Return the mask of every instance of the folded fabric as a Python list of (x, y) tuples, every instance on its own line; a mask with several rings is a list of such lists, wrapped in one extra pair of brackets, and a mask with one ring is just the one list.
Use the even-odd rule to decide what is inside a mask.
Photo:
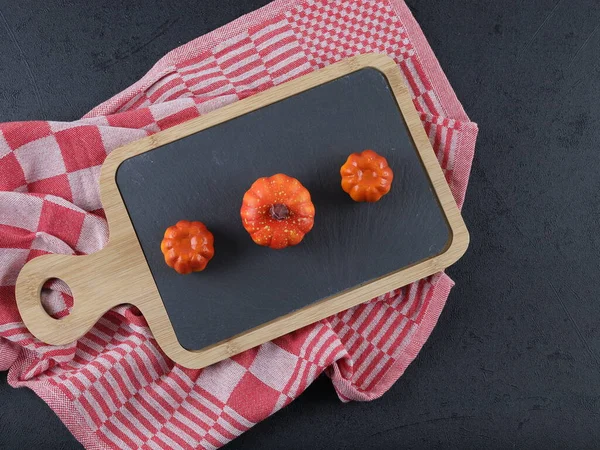
[[(107, 243), (108, 231), (98, 192), (98, 176), (103, 159), (115, 148), (348, 57), (370, 51), (392, 56), (402, 70), (416, 106), (458, 205), (462, 206), (478, 129), (463, 111), (414, 18), (402, 0), (373, 1), (279, 0), (166, 54), (143, 79), (74, 122), (25, 122), (0, 124), (0, 370), (9, 370), (8, 379), (12, 387), (29, 386), (47, 403), (86, 448), (218, 448), (292, 401), (322, 372), (328, 373), (341, 400), (371, 400), (383, 394), (414, 359), (435, 325), (453, 283), (444, 273), (437, 274), (202, 370), (189, 370), (174, 364), (160, 350), (139, 313), (132, 306), (121, 306), (107, 313), (85, 337), (68, 346), (49, 346), (34, 339), (21, 322), (15, 303), (14, 281), (25, 262), (45, 253), (85, 254), (97, 251)], [(74, 303), (67, 286), (55, 279), (43, 288), (43, 305), (56, 318), (65, 316)]]

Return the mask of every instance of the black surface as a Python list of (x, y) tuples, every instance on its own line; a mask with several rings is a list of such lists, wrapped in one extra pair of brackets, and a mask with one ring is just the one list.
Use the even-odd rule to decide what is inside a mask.
[(28, 389), (14, 389), (8, 386), (6, 379), (6, 373), (2, 372), (0, 376), (0, 449), (6, 450), (21, 449), (52, 449), (59, 450), (78, 449), (82, 446), (70, 435), (68, 431), (55, 415), (39, 397), (32, 391)]
[[(600, 303), (597, 299), (600, 244), (600, 107), (600, 3), (596, 0), (501, 0), (496, 2), (408, 0), (408, 2), (470, 117), (480, 125), (477, 151), (463, 214), (471, 233), (471, 245), (466, 255), (448, 271), (457, 283), (430, 339), (406, 373), (381, 399), (368, 403), (340, 404), (327, 380), (320, 379), (292, 404), (232, 442), (227, 449), (269, 449), (290, 448), (335, 449), (516, 448), (539, 449), (592, 448), (600, 447)], [(72, 119), (139, 78), (161, 54), (266, 2), (244, 1), (137, 1), (59, 2), (51, 8), (45, 2), (2, 0), (0, 8), (0, 120), (52, 118)], [(0, 448), (38, 448), (35, 442), (45, 442), (45, 448), (79, 448), (50, 410), (26, 390), (13, 390), (0, 380)], [(32, 87), (32, 77), (39, 88), (39, 103)]]
[[(147, 261), (180, 344), (189, 350), (197, 350), (238, 334), (337, 293), (371, 281), (442, 253), (452, 236), (387, 80), (380, 71), (369, 68), (353, 73), (125, 161), (118, 167), (116, 180)], [(243, 227), (240, 217), (241, 200), (256, 178), (282, 173), (298, 178), (310, 192), (316, 209), (315, 224), (299, 246), (277, 251), (256, 245)], [(215, 235), (215, 255), (204, 272), (182, 276), (165, 264), (160, 245), (165, 229), (182, 219), (202, 221)], [(357, 204), (341, 189), (339, 169), (349, 154), (371, 148), (386, 157), (396, 176), (390, 192), (377, 204)]]

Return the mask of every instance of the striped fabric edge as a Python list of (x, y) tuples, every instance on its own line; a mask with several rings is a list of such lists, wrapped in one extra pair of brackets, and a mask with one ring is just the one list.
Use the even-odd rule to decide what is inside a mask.
[(434, 90), (440, 99), (444, 117), (457, 120), (464, 122), (471, 122), (448, 80), (422, 30), (409, 8), (403, 0), (388, 0), (398, 16), (402, 18), (406, 32), (415, 49), (415, 54), (420, 61), (422, 66), (429, 76), (428, 78), (432, 85)]
[[(18, 380), (18, 373), (13, 370), (8, 371), (7, 381), (13, 388), (26, 387), (33, 391), (45, 402), (51, 407), (53, 411), (70, 432), (86, 449), (93, 450), (110, 450), (112, 449), (99, 439), (96, 434), (85, 421), (83, 414), (74, 414), (72, 410), (60, 405), (68, 405), (72, 404), (72, 400), (65, 395), (62, 390), (51, 385), (48, 380), (41, 381), (36, 379), (23, 382)], [(37, 359), (33, 351), (23, 348), (18, 357), (14, 363), (14, 367), (27, 367), (34, 363)]]
[(164, 56), (137, 82), (94, 108), (83, 116), (84, 119), (112, 114), (120, 109), (128, 103), (133, 102), (138, 94), (145, 91), (163, 77), (169, 74), (172, 66), (178, 63), (198, 56), (239, 33), (240, 29), (253, 27), (271, 19), (293, 5), (302, 2), (297, 0), (276, 0), (256, 10), (250, 12), (229, 23), (191, 41), (171, 51)]
[(343, 377), (337, 364), (333, 365), (327, 372), (331, 379), (340, 399), (345, 402), (352, 400), (357, 401), (370, 401), (380, 397), (401, 377), (408, 366), (414, 360), (429, 337), (437, 322), (454, 283), (446, 274), (441, 272), (437, 283), (433, 285), (434, 292), (427, 309), (424, 313), (422, 321), (416, 330), (408, 344), (396, 360), (388, 369), (377, 384), (372, 387), (368, 393), (360, 390), (350, 381)]

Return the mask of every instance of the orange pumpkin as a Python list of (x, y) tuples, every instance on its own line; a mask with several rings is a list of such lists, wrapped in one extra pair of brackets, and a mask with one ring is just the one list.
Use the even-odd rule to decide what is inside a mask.
[(342, 189), (355, 201), (360, 202), (377, 202), (382, 197), (390, 191), (393, 178), (393, 171), (389, 166), (387, 160), (372, 150), (365, 150), (360, 153), (354, 153), (349, 156), (346, 162), (340, 169)]
[(277, 174), (270, 177), (266, 177), (256, 180), (244, 196), (240, 212), (243, 225), (250, 235), (255, 243), (275, 249), (280, 249), (300, 243), (304, 237), (312, 228), (314, 223), (315, 209), (308, 190), (296, 179), (283, 174)]
[(186, 274), (204, 270), (214, 255), (214, 238), (212, 234), (202, 222), (182, 220), (166, 229), (161, 245), (161, 250), (167, 264), (181, 274)]

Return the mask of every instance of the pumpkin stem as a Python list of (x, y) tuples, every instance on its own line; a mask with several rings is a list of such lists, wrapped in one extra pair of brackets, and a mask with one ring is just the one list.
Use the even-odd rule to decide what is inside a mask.
[(269, 211), (272, 218), (276, 220), (284, 220), (288, 218), (289, 216), (289, 210), (287, 206), (283, 204), (279, 203), (276, 203), (271, 206)]

